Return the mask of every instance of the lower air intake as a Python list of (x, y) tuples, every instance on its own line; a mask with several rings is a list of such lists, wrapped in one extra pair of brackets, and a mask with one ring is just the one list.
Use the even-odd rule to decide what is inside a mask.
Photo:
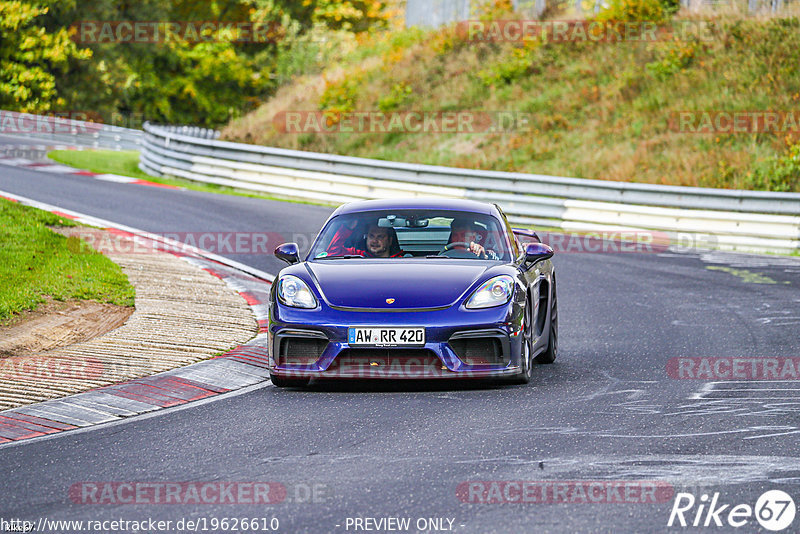
[(308, 338), (283, 338), (280, 343), (278, 359), (278, 365), (312, 365), (320, 358), (328, 343), (327, 340)]
[(508, 363), (503, 356), (500, 340), (496, 338), (462, 338), (450, 340), (449, 344), (461, 361), (467, 365), (504, 365)]

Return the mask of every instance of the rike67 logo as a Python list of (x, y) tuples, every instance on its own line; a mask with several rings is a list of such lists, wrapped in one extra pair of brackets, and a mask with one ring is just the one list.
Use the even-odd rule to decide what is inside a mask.
[(762, 528), (771, 531), (782, 531), (792, 525), (796, 514), (796, 506), (791, 496), (782, 490), (770, 490), (760, 495), (753, 508), (748, 504), (733, 504), (720, 502), (720, 494), (716, 491), (711, 498), (705, 493), (698, 500), (693, 494), (680, 492), (676, 495), (667, 526), (695, 527), (726, 526), (737, 528), (744, 526), (754, 517)]

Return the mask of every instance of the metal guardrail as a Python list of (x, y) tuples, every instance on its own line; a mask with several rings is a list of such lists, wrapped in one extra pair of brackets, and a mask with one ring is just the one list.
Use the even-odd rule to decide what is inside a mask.
[(101, 148), (117, 150), (140, 150), (142, 141), (143, 132), (139, 130), (104, 124), (77, 120), (56, 116), (44, 116), (0, 110), (0, 136), (4, 135), (27, 138), (36, 141), (44, 141), (90, 148)]
[(220, 132), (216, 130), (196, 126), (176, 125), (151, 125), (152, 127), (156, 127), (163, 131), (168, 132), (171, 134), (177, 134), (194, 138), (215, 140), (219, 138)]
[(362, 199), (422, 196), (466, 198), (497, 203), (505, 210), (512, 222), (580, 231), (656, 230), (669, 236), (675, 241), (700, 246), (746, 250), (787, 252), (800, 250), (800, 193), (782, 193), (654, 185), (411, 164), (291, 150), (219, 141), (219, 131), (189, 126), (159, 126), (145, 123), (143, 131), (102, 124), (0, 110), (0, 133), (85, 147), (140, 150), (140, 169), (155, 176), (171, 175), (191, 180), (307, 200), (338, 203)]
[(423, 196), (467, 198), (498, 203), (515, 223), (553, 227), (574, 231), (656, 230), (680, 240), (682, 234), (691, 236), (692, 243), (732, 249), (787, 252), (800, 249), (800, 194), (652, 185), (419, 165), (290, 150), (220, 141), (215, 133), (197, 129), (198, 137), (179, 127), (162, 127), (146, 123), (139, 168), (153, 175), (166, 175), (301, 199), (337, 203), (360, 199)]

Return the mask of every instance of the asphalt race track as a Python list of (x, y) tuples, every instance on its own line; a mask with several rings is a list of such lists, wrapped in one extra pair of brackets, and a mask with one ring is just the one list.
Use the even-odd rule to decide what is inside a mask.
[[(800, 503), (800, 377), (772, 381), (680, 379), (669, 376), (668, 361), (678, 357), (797, 358), (800, 345), (800, 259), (697, 251), (688, 253), (562, 253), (554, 258), (558, 275), (561, 355), (554, 365), (536, 367), (530, 386), (511, 386), (494, 383), (374, 383), (318, 384), (307, 390), (280, 390), (270, 385), (100, 427), (0, 447), (0, 518), (7, 520), (172, 520), (172, 533), (178, 520), (204, 520), (208, 531), (245, 531), (211, 524), (215, 518), (254, 518), (279, 519), (279, 532), (385, 532), (393, 523), (356, 522), (355, 518), (409, 518), (411, 532), (441, 529), (462, 533), (515, 532), (754, 532), (764, 530), (753, 517), (739, 530), (727, 525), (728, 511), (738, 503), (753, 506), (764, 491), (780, 488)], [(276, 232), (286, 236), (314, 233), (332, 210), (315, 206), (116, 183), (0, 166), (0, 190), (153, 232)], [(74, 490), (107, 483), (268, 482), (282, 484), (287, 494), (276, 504), (95, 504)], [(714, 496), (729, 506), (720, 516), (723, 527), (666, 527), (678, 492)], [(275, 274), (282, 264), (273, 257), (235, 253), (231, 258)], [(523, 486), (535, 497), (545, 487), (550, 502), (517, 502)], [(786, 532), (800, 530), (800, 516)], [(684, 516), (693, 522), (698, 505)]]

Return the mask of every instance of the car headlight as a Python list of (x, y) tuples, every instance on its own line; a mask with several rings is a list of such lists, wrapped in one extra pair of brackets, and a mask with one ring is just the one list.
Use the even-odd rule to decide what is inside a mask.
[(287, 306), (299, 308), (312, 309), (317, 307), (317, 301), (309, 287), (302, 279), (292, 275), (285, 275), (280, 278), (278, 285), (277, 292), (280, 302)]
[(472, 295), (468, 300), (465, 306), (469, 309), (476, 309), (487, 308), (501, 305), (507, 303), (510, 299), (513, 293), (515, 283), (513, 278), (508, 275), (502, 275), (493, 278), (482, 284)]

